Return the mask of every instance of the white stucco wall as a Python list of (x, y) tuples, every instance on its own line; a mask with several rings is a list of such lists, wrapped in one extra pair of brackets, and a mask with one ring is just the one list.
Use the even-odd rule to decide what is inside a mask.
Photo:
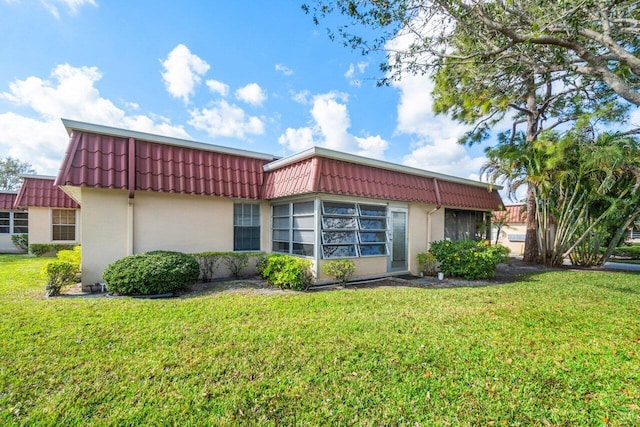
[(67, 241), (52, 241), (52, 210), (58, 208), (40, 207), (28, 207), (29, 240), (29, 244), (61, 243), (68, 244), (80, 244), (82, 241), (82, 222), (80, 210), (76, 209), (73, 209), (76, 215), (76, 239)]
[[(140, 253), (156, 250), (170, 250), (192, 253), (210, 251), (233, 251), (233, 206), (235, 202), (254, 203), (253, 201), (216, 197), (136, 191), (134, 199), (129, 200), (127, 191), (90, 189), (82, 188), (83, 242), (83, 286), (102, 281), (101, 275), (108, 264), (132, 253)], [(269, 232), (269, 220), (270, 210), (267, 202), (258, 202), (261, 206), (261, 248), (266, 251), (270, 247)], [(133, 228), (132, 239), (129, 233), (129, 225), (131, 217)]]

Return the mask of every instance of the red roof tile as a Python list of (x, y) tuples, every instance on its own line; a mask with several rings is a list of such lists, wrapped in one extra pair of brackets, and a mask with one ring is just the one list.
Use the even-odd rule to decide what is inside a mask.
[(506, 223), (525, 223), (527, 216), (526, 209), (526, 205), (512, 205), (508, 206), (504, 206), (504, 210), (495, 211), (491, 214), (496, 218), (502, 218), (502, 216), (506, 215)]
[(53, 184), (55, 179), (51, 178), (33, 176), (35, 177), (23, 177), (23, 182), (15, 201), (14, 206), (15, 209), (23, 209), (29, 207), (75, 208), (81, 207), (57, 186)]
[(60, 185), (152, 191), (256, 199), (271, 199), (307, 193), (329, 193), (397, 201), (418, 202), (471, 209), (496, 210), (503, 204), (496, 190), (489, 191), (485, 185), (469, 181), (387, 163), (317, 148), (274, 162), (272, 156), (244, 151), (95, 125), (68, 121), (64, 123), (72, 132), (69, 147), (55, 184)]
[[(257, 199), (259, 198), (263, 179), (263, 166), (268, 160), (225, 153), (114, 136), (74, 131), (57, 182), (61, 185), (102, 188), (129, 189), (129, 180), (133, 178), (135, 190)], [(133, 167), (134, 175), (130, 177), (131, 161), (129, 150), (133, 148), (135, 152)]]
[(11, 192), (12, 193), (6, 192), (0, 192), (0, 210), (12, 210), (14, 209), (14, 205), (17, 195), (17, 193)]
[(263, 198), (270, 199), (313, 192), (346, 195), (380, 199), (435, 204), (439, 202), (444, 206), (486, 210), (496, 209), (503, 204), (497, 191), (489, 191), (483, 187), (437, 179), (440, 201), (436, 191), (436, 178), (422, 176), (339, 160), (315, 156), (268, 171), (265, 178)]

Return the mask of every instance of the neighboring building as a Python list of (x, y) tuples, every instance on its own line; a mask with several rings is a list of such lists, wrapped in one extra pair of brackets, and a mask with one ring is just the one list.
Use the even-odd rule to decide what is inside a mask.
[(26, 211), (13, 208), (17, 197), (17, 192), (0, 190), (0, 253), (24, 252), (23, 250), (15, 246), (12, 240), (12, 236), (18, 234), (28, 234), (28, 214)]
[[(524, 248), (526, 233), (526, 221), (527, 217), (526, 210), (526, 205), (522, 204), (505, 206), (504, 210), (494, 211), (492, 215), (493, 227), (493, 232), (495, 236), (497, 232), (496, 219), (504, 219), (505, 224), (497, 235), (497, 242), (509, 248), (511, 255), (522, 255), (524, 252)], [(494, 243), (496, 240), (494, 236)]]
[(110, 263), (127, 255), (159, 249), (189, 252), (256, 250), (306, 256), (313, 262), (316, 279), (325, 279), (320, 266), (332, 258), (351, 258), (355, 263), (358, 278), (406, 272), (418, 273), (416, 255), (427, 250), (430, 242), (449, 238), (490, 237), (490, 212), (503, 205), (495, 186), (316, 147), (281, 159), (265, 154), (67, 120), (63, 120), (71, 139), (56, 183), (81, 206), (81, 233), (83, 237), (82, 277), (83, 287), (100, 281), (103, 270)]
[(48, 243), (81, 244), (81, 225), (80, 206), (59, 188), (54, 184), (55, 176), (22, 175), (23, 181), (14, 203), (14, 209), (28, 210), (28, 226), (29, 244)]

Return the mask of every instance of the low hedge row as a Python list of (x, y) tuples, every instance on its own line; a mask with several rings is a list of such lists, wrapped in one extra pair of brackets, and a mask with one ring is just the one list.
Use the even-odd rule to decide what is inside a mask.
[(199, 265), (193, 256), (179, 252), (165, 251), (154, 251), (130, 256), (122, 258), (109, 265), (103, 274), (107, 289), (111, 294), (126, 295), (147, 295), (168, 293), (187, 286), (192, 285), (196, 282), (199, 274)]
[(70, 244), (61, 244), (47, 243), (45, 244), (29, 244), (28, 248), (30, 253), (37, 256), (50, 255), (56, 255), (58, 251), (65, 250), (71, 250), (78, 245)]

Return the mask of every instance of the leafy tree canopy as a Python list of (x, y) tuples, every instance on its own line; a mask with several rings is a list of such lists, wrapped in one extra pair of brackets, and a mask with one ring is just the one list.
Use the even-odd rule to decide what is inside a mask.
[(35, 172), (30, 163), (21, 161), (11, 157), (0, 159), (0, 190), (16, 190), (19, 188), (21, 181), (20, 174), (33, 174)]

